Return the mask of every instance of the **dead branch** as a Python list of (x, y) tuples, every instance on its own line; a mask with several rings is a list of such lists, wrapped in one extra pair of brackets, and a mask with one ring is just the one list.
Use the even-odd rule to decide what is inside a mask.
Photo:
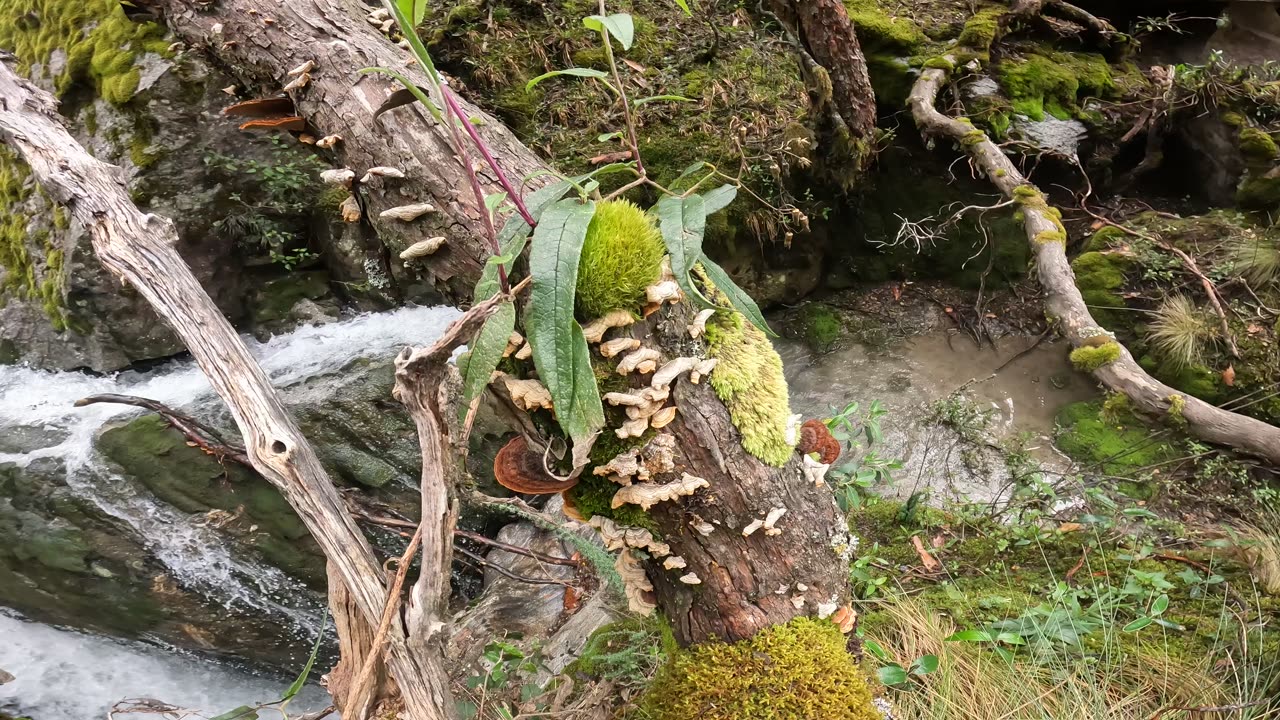
[(253, 470), (252, 464), (243, 447), (226, 440), (214, 429), (192, 417), (151, 399), (128, 395), (114, 394), (99, 394), (83, 398), (73, 403), (77, 408), (99, 403), (112, 403), (129, 405), (146, 409), (158, 414), (190, 441), (222, 463), (227, 459)]
[[(945, 138), (960, 146), (983, 173), (1007, 198), (1020, 200), (1026, 237), (1035, 256), (1039, 279), (1046, 292), (1046, 307), (1074, 348), (1083, 346), (1087, 339), (1104, 332), (1093, 319), (1079, 292), (1061, 238), (1063, 231), (1056, 217), (1050, 213), (1042, 193), (1025, 178), (1013, 162), (982, 131), (939, 112), (935, 106), (938, 94), (947, 83), (948, 71), (938, 68), (926, 68), (915, 82), (908, 101), (915, 121), (925, 138)], [(1190, 433), (1206, 441), (1225, 445), (1280, 465), (1280, 428), (1209, 404), (1156, 381), (1137, 364), (1127, 349), (1117, 342), (1119, 356), (1092, 371), (1093, 376), (1112, 391), (1125, 393), (1140, 410), (1156, 416), (1166, 415), (1176, 401)]]

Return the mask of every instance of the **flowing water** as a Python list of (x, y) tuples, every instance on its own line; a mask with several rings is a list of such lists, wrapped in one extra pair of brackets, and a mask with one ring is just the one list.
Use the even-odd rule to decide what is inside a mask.
[[(143, 372), (129, 371), (106, 377), (70, 372), (47, 372), (18, 367), (0, 367), (0, 463), (27, 464), (44, 457), (60, 459), (65, 468), (68, 487), (126, 525), (179, 583), (230, 609), (261, 614), (300, 636), (312, 636), (319, 625), (319, 599), (300, 583), (273, 568), (241, 555), (214, 529), (150, 496), (146, 490), (124, 480), (97, 455), (92, 441), (103, 423), (138, 413), (136, 408), (108, 403), (75, 408), (74, 401), (99, 392), (143, 396), (199, 416), (220, 408), (220, 403), (193, 361), (172, 361)], [(16, 692), (36, 720), (80, 720), (103, 716), (105, 700), (139, 693), (177, 703), (181, 698), (162, 698), (165, 688), (180, 688), (185, 684), (166, 670), (170, 666), (136, 646), (108, 644), (90, 637), (6, 618), (0, 626), (0, 666), (19, 677), (20, 685), (0, 687), (0, 697)], [(262, 343), (246, 337), (246, 342), (277, 388), (340, 369), (358, 358), (389, 358), (406, 345), (432, 342), (459, 313), (455, 309), (416, 307), (358, 317), (321, 326), (305, 326)], [(152, 660), (147, 671), (104, 667), (98, 653)], [(240, 688), (216, 686), (235, 673), (231, 670), (195, 686), (219, 698), (239, 693)], [(53, 701), (66, 694), (90, 705), (60, 705)], [(173, 663), (174, 672), (193, 671), (199, 663)], [(94, 694), (81, 694), (80, 680), (94, 688)], [(153, 680), (156, 689), (146, 690), (138, 684)], [(96, 708), (92, 713), (79, 712), (89, 706)]]

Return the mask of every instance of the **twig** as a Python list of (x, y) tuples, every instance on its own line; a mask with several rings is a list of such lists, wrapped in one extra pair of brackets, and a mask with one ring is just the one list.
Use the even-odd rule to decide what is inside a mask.
[(167, 422), (193, 443), (222, 462), (224, 460), (230, 460), (248, 468), (254, 469), (244, 448), (227, 441), (215, 430), (194, 418), (154, 400), (136, 396), (109, 393), (89, 396), (76, 401), (73, 406), (82, 407), (99, 403), (109, 403), (129, 405), (146, 409), (161, 415)]
[(455, 529), (453, 534), (479, 543), (488, 545), (504, 551), (525, 556), (546, 563), (571, 567), (579, 567), (579, 563), (567, 558), (559, 558), (541, 553), (525, 548), (502, 542), (470, 531)]
[(553, 579), (543, 579), (533, 578), (517, 574), (502, 566), (487, 560), (479, 555), (463, 548), (455, 546), (455, 550), (481, 565), (492, 569), (499, 574), (519, 582), (530, 584), (549, 585), (553, 584), (568, 587), (573, 587), (569, 582)]
[(1261, 699), (1247, 702), (1228, 705), (1216, 706), (1201, 706), (1189, 707), (1179, 706), (1163, 707), (1154, 713), (1149, 720), (1157, 720), (1166, 713), (1173, 711), (1199, 713), (1220, 713), (1233, 712), (1244, 709), (1261, 705), (1269, 701), (1265, 699)]

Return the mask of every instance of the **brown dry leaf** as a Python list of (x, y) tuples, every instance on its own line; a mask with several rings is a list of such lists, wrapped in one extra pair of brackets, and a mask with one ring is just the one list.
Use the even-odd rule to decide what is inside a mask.
[(624, 59), (623, 62), (629, 67), (634, 70), (638, 72), (645, 72), (646, 68), (642, 65), (638, 63), (628, 59)]
[(922, 564), (928, 572), (933, 572), (941, 569), (941, 563), (928, 552), (919, 536), (912, 536), (911, 539), (912, 544), (921, 560)]
[(1076, 532), (1083, 529), (1083, 524), (1072, 522), (1065, 522), (1059, 525), (1058, 531), (1062, 533)]
[(1236, 374), (1233, 366), (1229, 365), (1221, 374), (1222, 379), (1225, 385), (1229, 387), (1234, 386), (1234, 383)]
[(632, 155), (630, 150), (617, 152), (601, 154), (590, 158), (588, 162), (593, 165), (598, 165), (608, 163), (614, 163), (629, 160)]
[(578, 590), (571, 586), (566, 586), (564, 590), (563, 601), (564, 613), (572, 613), (576, 611), (579, 605), (580, 599), (580, 594)]
[(946, 543), (946, 540), (944, 536), (940, 534), (931, 539), (931, 546), (935, 549), (940, 549), (944, 547)]
[(1265, 329), (1261, 326), (1256, 324), (1250, 323), (1247, 327), (1247, 333), (1250, 335), (1255, 335), (1263, 331)]

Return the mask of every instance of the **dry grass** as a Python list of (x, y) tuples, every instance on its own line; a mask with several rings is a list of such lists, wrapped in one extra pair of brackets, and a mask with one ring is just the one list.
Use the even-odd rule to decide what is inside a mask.
[(1150, 327), (1150, 340), (1166, 361), (1177, 369), (1203, 363), (1208, 345), (1217, 339), (1217, 326), (1205, 311), (1197, 307), (1187, 296), (1175, 295), (1165, 300), (1155, 312)]
[(988, 650), (968, 643), (944, 641), (956, 629), (951, 622), (909, 597), (886, 601), (885, 609), (892, 620), (869, 635), (894, 657), (911, 659), (932, 653), (940, 659), (938, 670), (920, 679), (917, 690), (892, 693), (897, 719), (912, 720), (1150, 720), (1158, 714), (1161, 720), (1183, 720), (1205, 716), (1180, 709), (1229, 704), (1234, 694), (1214, 677), (1213, 667), (1181, 665), (1162, 655), (1123, 656), (1115, 649), (1097, 654), (1089, 663), (1058, 658), (1039, 664), (1021, 660), (1012, 667)]
[(1280, 512), (1262, 512), (1257, 522), (1237, 525), (1236, 529), (1238, 546), (1254, 580), (1263, 593), (1274, 596), (1280, 596)]
[(1261, 235), (1251, 232), (1241, 237), (1233, 238), (1229, 246), (1229, 254), (1234, 263), (1235, 271), (1251, 283), (1260, 286), (1274, 281), (1280, 277), (1280, 240), (1267, 234)]

